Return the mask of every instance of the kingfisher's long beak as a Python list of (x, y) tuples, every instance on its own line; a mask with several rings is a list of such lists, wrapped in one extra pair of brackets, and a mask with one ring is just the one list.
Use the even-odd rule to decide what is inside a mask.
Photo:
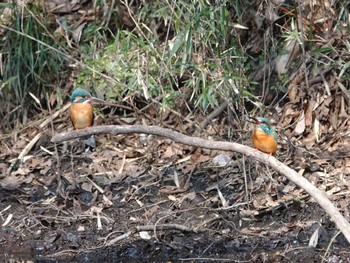
[(249, 116), (248, 117), (247, 121), (252, 123), (257, 124), (261, 122), (257, 119), (253, 117)]
[(88, 98), (84, 101), (84, 103), (93, 102), (102, 103), (106, 103), (108, 102), (99, 98), (94, 97), (90, 97)]

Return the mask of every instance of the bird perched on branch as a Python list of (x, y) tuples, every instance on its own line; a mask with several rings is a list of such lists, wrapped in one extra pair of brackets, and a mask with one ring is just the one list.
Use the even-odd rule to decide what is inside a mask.
[(69, 110), (70, 114), (70, 117), (74, 127), (76, 130), (83, 129), (87, 128), (92, 126), (94, 121), (93, 108), (91, 102), (101, 102), (106, 103), (106, 101), (95, 97), (92, 97), (90, 93), (86, 90), (82, 88), (77, 88), (72, 92), (71, 99), (71, 106)]
[(260, 117), (255, 118), (253, 117), (249, 117), (256, 126), (253, 132), (252, 140), (253, 140), (254, 147), (263, 152), (267, 153), (271, 155), (275, 153), (277, 150), (277, 134), (273, 128), (272, 127), (270, 123), (266, 118)]

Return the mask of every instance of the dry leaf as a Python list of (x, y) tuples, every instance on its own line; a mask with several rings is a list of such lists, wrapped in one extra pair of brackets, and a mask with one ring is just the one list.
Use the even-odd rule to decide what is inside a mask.
[(199, 154), (194, 154), (192, 155), (191, 156), (191, 160), (192, 164), (197, 164), (208, 161), (211, 158), (207, 155)]
[(85, 191), (90, 192), (92, 192), (92, 184), (89, 182), (85, 182), (81, 184), (81, 188)]
[(168, 199), (174, 202), (176, 202), (178, 199), (173, 195), (168, 195)]
[[(291, 105), (297, 102), (301, 99), (300, 98), (298, 90), (298, 86), (296, 84), (292, 83), (291, 83), (288, 88), (288, 97), (290, 101), (292, 104), (289, 105)], [(288, 114), (284, 114), (287, 116), (288, 116)], [(286, 108), (283, 109), (286, 111)], [(291, 109), (290, 107), (289, 109)]]
[(87, 23), (88, 22), (83, 22), (85, 23), (80, 24), (76, 29), (72, 31), (72, 36), (73, 40), (75, 43), (79, 43), (80, 41), (80, 37), (81, 39), (82, 32), (84, 28)]
[(168, 146), (162, 157), (163, 158), (170, 158), (177, 155), (182, 155), (183, 149), (181, 145), (177, 144), (173, 144), (173, 145)]
[(350, 158), (345, 158), (345, 165), (346, 167), (350, 167)]
[(317, 103), (313, 97), (308, 103), (305, 114), (305, 123), (306, 127), (310, 127), (312, 124), (314, 108)]
[(319, 233), (319, 226), (314, 232), (309, 241), (309, 242), (308, 246), (311, 247), (316, 247), (318, 243)]
[(148, 233), (147, 231), (140, 231), (139, 234), (140, 237), (145, 240), (150, 240), (151, 238), (151, 237)]
[(228, 204), (225, 198), (221, 192), (219, 188), (217, 188), (218, 195), (220, 199), (222, 206), (223, 207), (227, 207), (228, 205)]
[(13, 176), (22, 175), (26, 175), (30, 173), (31, 171), (28, 167), (22, 168), (24, 167), (20, 167), (19, 169), (12, 173)]
[(74, 1), (62, 0), (49, 0), (51, 1), (46, 0), (44, 2), (43, 0), (43, 5), (48, 12), (57, 13), (72, 13), (72, 12), (80, 9), (82, 4), (87, 1), (85, 0), (78, 0)]
[(302, 134), (305, 130), (306, 125), (305, 122), (305, 118), (304, 111), (301, 111), (301, 113), (299, 117), (298, 122), (294, 130), (295, 134), (298, 135)]
[(22, 176), (17, 176), (11, 175), (6, 177), (0, 181), (0, 185), (4, 188), (8, 190), (13, 190), (18, 188), (21, 184), (25, 183), (29, 183), (34, 179), (34, 175), (29, 175), (28, 177)]
[(282, 54), (277, 57), (275, 61), (276, 61), (275, 69), (280, 79), (282, 79), (284, 74), (288, 72), (289, 67), (295, 56), (299, 53), (300, 47), (300, 46), (297, 40), (293, 39), (285, 42), (284, 47), (283, 45), (283, 50), (288, 51), (284, 54)]
[(314, 126), (314, 131), (316, 138), (316, 142), (318, 142), (320, 138), (321, 134), (320, 123), (318, 119), (316, 118), (315, 117)]
[(213, 164), (219, 166), (223, 167), (227, 165), (231, 160), (230, 156), (229, 156), (225, 154), (220, 154), (218, 155), (212, 160)]
[(141, 207), (145, 207), (144, 206), (143, 202), (137, 199), (136, 200), (137, 204)]
[(153, 216), (159, 209), (160, 207), (157, 205), (155, 205), (149, 209), (146, 209), (146, 210), (143, 215), (145, 218), (149, 218)]
[(108, 207), (109, 207), (113, 206), (113, 202), (107, 197), (105, 195), (101, 196), (103, 197), (103, 204)]
[(189, 193), (184, 195), (179, 202), (181, 205), (182, 203), (182, 202), (186, 200), (190, 200), (191, 201), (195, 199), (196, 195), (196, 194), (195, 192), (191, 192)]

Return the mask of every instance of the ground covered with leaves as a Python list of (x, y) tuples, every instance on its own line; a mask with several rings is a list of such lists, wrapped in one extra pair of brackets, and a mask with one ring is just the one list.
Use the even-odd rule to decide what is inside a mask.
[[(147, 135), (103, 135), (96, 137), (97, 148), (88, 149), (83, 140), (70, 141), (57, 145), (57, 153), (48, 135), (43, 134), (33, 150), (21, 161), (14, 162), (31, 140), (31, 126), (21, 131), (21, 137), (14, 146), (10, 137), (2, 141), (8, 152), (1, 156), (1, 214), (2, 218), (1, 239), (1, 256), (4, 261), (13, 258), (31, 259), (35, 258), (40, 262), (103, 262), (123, 262), (144, 260), (158, 262), (183, 260), (205, 262), (209, 261), (292, 262), (319, 262), (323, 259), (327, 262), (347, 262), (350, 257), (347, 242), (320, 207), (302, 190), (267, 167), (239, 154), (195, 148), (175, 143), (168, 139)], [(349, 177), (348, 157), (324, 153), (322, 158), (316, 157), (319, 153), (317, 149), (307, 150), (308, 158), (303, 157), (304, 167), (291, 160), (288, 152), (294, 150), (286, 144), (282, 144), (276, 157), (291, 165), (309, 180), (325, 191), (348, 219), (349, 215), (348, 199)], [(206, 130), (196, 135), (214, 140), (227, 140), (229, 110), (212, 122)], [(98, 118), (97, 123), (124, 124), (152, 124), (159, 121), (151, 118), (137, 118), (133, 116), (114, 118), (107, 115), (105, 119)], [(250, 136), (251, 126), (242, 122), (245, 132), (235, 132), (233, 139), (251, 146)], [(66, 111), (54, 121), (62, 132), (71, 128)], [(166, 117), (168, 125), (176, 126), (179, 118), (169, 113)], [(299, 151), (306, 152), (305, 147), (298, 147)]]

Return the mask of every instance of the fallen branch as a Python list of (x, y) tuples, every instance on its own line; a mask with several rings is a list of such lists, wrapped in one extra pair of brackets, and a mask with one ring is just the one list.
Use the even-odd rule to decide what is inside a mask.
[(196, 232), (195, 230), (189, 227), (183, 225), (175, 224), (160, 224), (156, 225), (152, 225), (136, 226), (135, 228), (138, 232), (143, 231), (153, 231), (154, 229), (161, 230), (177, 230), (185, 232)]
[(206, 117), (200, 124), (200, 127), (203, 129), (205, 129), (208, 124), (215, 118), (219, 115), (226, 109), (228, 105), (228, 101), (224, 101), (221, 105), (208, 115)]
[(279, 161), (274, 157), (258, 151), (250, 147), (232, 142), (214, 141), (204, 139), (197, 137), (191, 137), (169, 129), (165, 129), (157, 126), (128, 125), (118, 126), (108, 125), (110, 126), (97, 126), (82, 130), (78, 132), (74, 131), (61, 133), (54, 136), (51, 141), (56, 143), (76, 138), (90, 135), (107, 134), (127, 134), (138, 133), (151, 134), (169, 138), (179, 143), (192, 146), (210, 149), (237, 152), (244, 154), (251, 157), (256, 160), (269, 166), (281, 174), (287, 177), (291, 181), (306, 191), (309, 195), (313, 197), (325, 211), (350, 243), (350, 225), (349, 223), (327, 197), (324, 192), (321, 191), (313, 185), (306, 179), (290, 168)]

